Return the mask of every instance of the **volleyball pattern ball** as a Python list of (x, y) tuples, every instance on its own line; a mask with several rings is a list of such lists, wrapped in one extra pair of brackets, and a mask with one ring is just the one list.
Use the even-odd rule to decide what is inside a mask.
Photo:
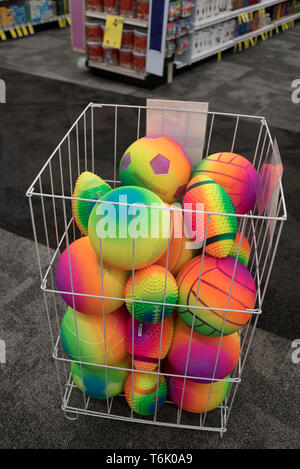
[[(251, 312), (247, 312), (248, 309), (253, 309), (256, 297), (256, 287), (253, 277), (244, 265), (238, 261), (236, 267), (234, 279), (233, 276), (235, 265), (235, 259), (229, 256), (223, 259), (218, 259), (205, 254), (203, 262), (201, 277), (199, 286), (199, 278), (202, 260), (202, 256), (197, 256), (186, 264), (178, 274), (177, 281), (179, 292), (178, 301), (179, 305), (188, 305), (178, 307), (178, 312), (182, 320), (191, 327), (193, 322), (194, 315), (195, 313), (194, 330), (202, 334), (216, 337), (222, 335), (223, 325), (225, 335), (231, 334), (238, 330), (246, 324), (251, 316)], [(203, 309), (194, 308), (196, 306), (202, 307)], [(224, 325), (225, 314), (227, 317)]]
[[(112, 190), (108, 184), (97, 175), (86, 170), (85, 172), (81, 173), (76, 182), (74, 190), (73, 197), (84, 199), (90, 199), (99, 200), (106, 193)], [(72, 205), (74, 218), (77, 225), (83, 235), (88, 235), (88, 223), (90, 214), (95, 204), (95, 202), (83, 200), (78, 200), (72, 199)]]
[(184, 219), (182, 210), (177, 208), (178, 209), (172, 211), (172, 219), (173, 229), (172, 234), (169, 245), (169, 250), (167, 249), (160, 259), (158, 259), (156, 263), (164, 267), (168, 266), (167, 267), (170, 272), (175, 276), (176, 276), (183, 265), (195, 256), (196, 256), (199, 251), (195, 245), (190, 241), (186, 235), (185, 230)]
[(102, 316), (95, 316), (85, 315), (73, 310), (72, 308), (68, 308), (63, 318), (61, 326), (61, 341), (63, 348), (68, 356), (73, 360), (93, 364), (101, 364), (114, 365), (122, 360), (127, 355), (126, 342), (126, 331), (128, 315), (125, 305), (108, 315), (105, 316), (105, 324)]
[[(98, 255), (102, 255), (104, 261), (116, 268), (126, 270), (139, 269), (151, 264), (161, 257), (168, 245), (169, 223), (169, 218), (163, 202), (157, 195), (147, 189), (132, 186), (116, 188), (101, 198), (105, 202), (96, 205), (90, 215), (88, 232), (91, 243)], [(100, 247), (100, 237), (101, 239), (101, 250)]]
[[(185, 212), (185, 218), (187, 230), (192, 240), (196, 238), (197, 243), (202, 242), (207, 231), (206, 250), (207, 253), (216, 257), (221, 258), (228, 256), (234, 243), (238, 227), (236, 217), (223, 215), (210, 215), (208, 219), (208, 213), (202, 214)], [(183, 209), (189, 210), (221, 213), (235, 214), (235, 209), (231, 200), (225, 190), (212, 179), (205, 176), (200, 175), (194, 177), (188, 185), (183, 200)]]
[[(177, 304), (178, 292), (176, 281), (171, 273), (161, 266), (154, 264), (145, 268), (135, 272), (133, 282), (133, 276), (131, 276), (126, 285), (125, 290), (125, 298), (131, 300), (135, 299), (134, 303), (130, 301), (125, 302), (130, 314), (134, 314), (134, 318), (143, 323), (147, 324), (155, 324), (162, 320), (162, 316), (164, 313), (164, 319), (170, 316)], [(160, 303), (166, 303), (172, 306), (152, 304), (151, 302)], [(137, 301), (146, 301), (151, 303), (140, 303)]]
[(130, 366), (130, 358), (128, 354), (123, 360), (113, 366), (117, 368), (109, 368), (85, 365), (81, 365), (78, 363), (73, 362), (71, 365), (71, 369), (72, 377), (77, 387), (88, 396), (98, 399), (104, 399), (113, 397), (118, 395), (124, 391), (125, 382), (129, 372), (128, 370)]
[(104, 306), (104, 313), (110, 313), (120, 307), (125, 302), (117, 299), (103, 299), (84, 295), (104, 296), (112, 298), (123, 298), (124, 289), (129, 276), (128, 272), (118, 270), (103, 262), (101, 267), (100, 260), (91, 245), (88, 237), (83, 237), (70, 244), (69, 248), (66, 248), (60, 256), (56, 270), (56, 284), (59, 291), (68, 293), (61, 293), (62, 298), (71, 307), (82, 313), (94, 315), (102, 315)]
[(174, 329), (174, 321), (172, 316), (170, 316), (162, 322), (155, 324), (142, 324), (135, 320), (130, 316), (127, 326), (127, 332), (126, 343), (128, 352), (133, 355), (134, 366), (137, 370), (152, 371), (158, 366), (159, 361), (165, 358), (170, 348), (173, 337)]
[(164, 405), (167, 398), (167, 384), (165, 378), (161, 374), (158, 378), (155, 374), (132, 372), (128, 376), (125, 385), (125, 397), (128, 404), (136, 413), (145, 416), (154, 415), (157, 401), (157, 409), (161, 408)]
[[(191, 338), (191, 330), (179, 317), (175, 324), (174, 336), (168, 356), (168, 360), (173, 367), (177, 374), (186, 375), (191, 378), (209, 378), (222, 379), (233, 372), (238, 362), (240, 354), (240, 339), (237, 332), (223, 337), (211, 337), (200, 334), (194, 331)], [(207, 383), (206, 380), (195, 380), (201, 382)]]
[[(244, 234), (243, 236), (242, 234), (242, 240), (240, 241), (241, 236), (241, 232), (239, 231), (238, 230), (234, 244), (231, 251), (229, 255), (234, 258), (236, 258), (237, 256), (237, 252), (238, 254), (238, 260), (246, 267), (247, 267), (249, 261), (251, 249), (248, 241)], [(238, 253), (238, 249), (239, 249), (239, 253)]]
[(258, 175), (253, 165), (244, 157), (235, 153), (221, 152), (209, 156), (201, 161), (194, 171), (193, 175), (204, 175), (214, 180), (224, 188), (230, 197), (235, 207), (237, 213), (244, 214), (248, 213), (254, 206), (256, 202), (259, 180)]
[(184, 193), (187, 184), (191, 175), (191, 164), (188, 157), (181, 145), (171, 138), (163, 136), (148, 136), (139, 139), (131, 145), (127, 149), (124, 153), (120, 163), (119, 172), (120, 179), (123, 185), (131, 185), (144, 187), (149, 189), (158, 195), (164, 201), (168, 203), (172, 203), (180, 199)]
[[(228, 381), (230, 375), (226, 377), (226, 380), (206, 383), (190, 381), (191, 380), (173, 376), (166, 376), (168, 387), (169, 398), (180, 408), (182, 404), (182, 409), (188, 412), (195, 413), (202, 413), (211, 411), (220, 405), (226, 397), (230, 388), (230, 382)], [(167, 360), (164, 367), (164, 372), (170, 374), (176, 374), (173, 368)]]

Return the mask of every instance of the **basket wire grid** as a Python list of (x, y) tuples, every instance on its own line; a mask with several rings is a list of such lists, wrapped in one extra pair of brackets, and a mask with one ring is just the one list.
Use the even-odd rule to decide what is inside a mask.
[[(76, 198), (72, 195), (77, 177), (84, 171), (88, 170), (99, 175), (114, 188), (118, 187), (117, 172), (120, 157), (131, 142), (146, 134), (147, 110), (157, 108), (148, 106), (133, 106), (90, 103), (83, 111), (51, 155), (27, 191), (32, 222), (42, 292), (45, 305), (63, 410), (67, 418), (76, 419), (79, 414), (151, 424), (220, 432), (221, 436), (227, 429), (227, 424), (248, 354), (266, 293), (284, 221), (287, 217), (282, 182), (278, 182), (278, 190), (266, 203), (263, 210), (259, 210), (258, 203), (248, 215), (236, 214), (239, 229), (248, 239), (251, 250), (248, 268), (254, 278), (257, 290), (254, 308), (250, 310), (229, 310), (252, 314), (250, 320), (239, 332), (241, 340), (241, 351), (238, 363), (230, 377), (222, 380), (215, 378), (237, 263), (242, 237), (239, 243), (226, 308), (213, 308), (224, 314), (224, 319), (212, 378), (200, 377), (211, 384), (205, 413), (192, 414), (182, 410), (186, 380), (195, 377), (187, 375), (196, 310), (206, 307), (197, 305), (210, 216), (223, 216), (228, 214), (200, 211), (207, 216), (195, 305), (184, 376), (173, 374), (168, 376), (184, 378), (182, 397), (180, 407), (169, 401), (160, 409), (156, 403), (154, 415), (150, 417), (140, 417), (126, 404), (124, 394), (110, 399), (106, 391), (106, 399), (102, 401), (90, 398), (76, 387), (70, 372), (70, 363), (80, 363), (80, 371), (85, 363), (81, 359), (76, 316), (74, 311), (79, 361), (68, 359), (62, 348), (60, 336), (60, 325), (66, 306), (61, 298), (60, 293), (71, 294), (75, 311), (75, 296), (87, 296), (102, 299), (102, 314), (105, 333), (104, 299), (126, 300), (123, 298), (89, 295), (73, 291), (72, 272), (69, 248), (70, 244), (81, 236), (72, 214), (72, 200), (78, 200), (90, 204), (90, 199)], [(267, 123), (264, 117), (212, 112), (195, 111), (171, 108), (158, 108), (165, 113), (189, 113), (190, 118), (199, 113), (207, 117), (207, 127), (204, 151), (199, 156), (199, 161), (204, 157), (221, 149), (242, 154), (250, 160), (258, 172), (271, 161), (274, 150), (274, 143)], [(60, 255), (67, 248), (68, 254), (72, 293), (58, 290), (55, 283), (55, 269)], [(217, 381), (229, 381), (230, 389), (223, 403), (214, 410), (207, 412), (213, 384)], [(167, 375), (163, 372), (161, 355), (164, 320), (161, 325), (158, 368), (151, 373), (157, 376), (157, 385), (161, 375)], [(179, 209), (169, 205), (165, 209), (169, 214), (169, 231), (166, 266), (166, 273), (168, 268), (172, 212)], [(106, 384), (108, 368), (121, 369), (107, 364), (106, 338), (104, 332), (105, 350), (105, 361), (103, 365), (87, 363), (94, 366), (105, 368)], [(134, 331), (132, 326), (132, 362), (128, 371), (143, 372), (135, 369), (133, 364), (134, 348)], [(162, 318), (165, 313), (167, 276), (165, 276), (164, 301), (155, 303), (163, 307)], [(134, 296), (134, 268), (135, 236), (133, 236), (133, 263), (132, 274), (133, 280), (132, 297)], [(103, 274), (102, 244), (100, 236), (100, 267)], [(138, 205), (134, 204), (133, 209), (134, 224)], [(133, 317), (136, 300), (132, 298), (132, 311)], [(119, 127), (126, 128), (126, 132), (121, 132)], [(101, 275), (102, 289), (103, 293), (103, 276)], [(276, 195), (275, 211), (273, 201)]]

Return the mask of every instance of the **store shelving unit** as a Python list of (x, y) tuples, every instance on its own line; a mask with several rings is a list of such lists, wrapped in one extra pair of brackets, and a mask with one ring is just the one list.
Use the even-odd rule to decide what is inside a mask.
[[(263, 27), (245, 34), (235, 37), (226, 42), (221, 43), (210, 49), (204, 50), (201, 54), (194, 55), (192, 49), (193, 49), (192, 44), (188, 53), (181, 59), (175, 58), (174, 62), (177, 69), (179, 69), (201, 61), (230, 49), (236, 47), (241, 44), (256, 38), (276, 29), (285, 24), (292, 23), (300, 19), (300, 12), (292, 15), (286, 16), (273, 21), (269, 24)], [(259, 3), (239, 9), (228, 11), (224, 13), (206, 18), (200, 21), (196, 21), (196, 16), (195, 14), (194, 33), (203, 29), (208, 28), (239, 17), (245, 15), (283, 3), (283, 0), (264, 0)]]
[[(136, 18), (130, 18), (124, 17), (124, 24), (127, 25), (143, 28), (148, 28), (148, 22), (142, 21)], [(96, 12), (88, 10), (86, 12), (86, 16), (92, 18), (105, 20), (107, 16), (107, 14), (103, 12)]]
[(242, 14), (245, 14), (257, 11), (263, 8), (267, 8), (278, 4), (283, 2), (285, 0), (262, 0), (261, 2), (250, 6), (239, 9), (233, 10), (214, 16), (205, 19), (197, 22), (195, 22), (195, 31), (203, 28), (212, 26), (220, 23), (226, 21), (236, 18)]
[(22, 28), (26, 27), (27, 28), (34, 27), (40, 25), (58, 21), (59, 22), (63, 20), (64, 21), (65, 19), (66, 23), (69, 23), (70, 19), (70, 18), (68, 14), (65, 15), (55, 16), (47, 18), (46, 19), (35, 22), (27, 22), (23, 24), (13, 25), (4, 27), (0, 27), (0, 32), (8, 32), (13, 29), (14, 31), (17, 27), (22, 29)]

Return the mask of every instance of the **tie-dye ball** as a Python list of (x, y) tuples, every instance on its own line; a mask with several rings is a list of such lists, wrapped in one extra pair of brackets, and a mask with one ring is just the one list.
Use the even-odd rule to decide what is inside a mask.
[(160, 375), (159, 377), (154, 374), (134, 372), (131, 372), (128, 376), (125, 385), (125, 395), (128, 405), (138, 414), (145, 416), (153, 415), (157, 404), (157, 409), (161, 408), (165, 403), (167, 398), (167, 384), (164, 376)]
[[(180, 317), (188, 326), (192, 326), (194, 314), (195, 312), (194, 330), (201, 334), (217, 337), (222, 334), (225, 316), (226, 314), (226, 320), (224, 328), (224, 334), (226, 335), (234, 333), (245, 325), (251, 317), (251, 312), (247, 311), (254, 308), (256, 297), (256, 287), (255, 282), (251, 274), (243, 264), (238, 261), (235, 269), (235, 260), (230, 256), (220, 259), (205, 254), (202, 265), (202, 256), (197, 256), (190, 261), (182, 268), (177, 277), (177, 282), (179, 291), (178, 302), (178, 312)], [(198, 280), (201, 272), (200, 286)], [(232, 282), (234, 270), (235, 270), (235, 275)], [(195, 308), (197, 306), (202, 308)]]
[(120, 163), (119, 172), (120, 179), (123, 185), (133, 185), (147, 188), (154, 192), (165, 202), (172, 203), (180, 199), (183, 195), (187, 184), (190, 178), (192, 170), (190, 160), (181, 145), (173, 139), (163, 136), (148, 136), (139, 139), (129, 146), (124, 153)]

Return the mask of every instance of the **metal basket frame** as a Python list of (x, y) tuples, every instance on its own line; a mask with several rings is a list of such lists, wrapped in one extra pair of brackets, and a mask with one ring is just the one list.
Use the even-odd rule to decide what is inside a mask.
[[(217, 119), (232, 122), (232, 132), (226, 143), (226, 151), (239, 151), (237, 137), (242, 123), (257, 126), (257, 135), (251, 151), (252, 163), (258, 172), (274, 150), (274, 143), (265, 117), (161, 107), (147, 106), (133, 106), (90, 103), (79, 116), (46, 162), (27, 191), (42, 292), (48, 321), (63, 410), (68, 418), (75, 419), (81, 414), (142, 423), (220, 432), (221, 437), (227, 429), (227, 424), (242, 374), (251, 346), (258, 319), (261, 313), (284, 221), (288, 218), (281, 179), (279, 183), (278, 204), (274, 216), (270, 216), (267, 205), (262, 215), (258, 213), (257, 203), (251, 214), (241, 215), (236, 213), (240, 232), (247, 235), (251, 248), (251, 255), (248, 267), (254, 278), (257, 290), (255, 306), (252, 310), (243, 311), (232, 310), (251, 314), (251, 318), (240, 332), (241, 342), (241, 352), (238, 364), (229, 379), (230, 390), (224, 402), (213, 411), (196, 415), (185, 412), (182, 408), (184, 391), (182, 395), (181, 407), (177, 407), (173, 402), (167, 401), (165, 406), (172, 406), (172, 411), (164, 412), (156, 406), (154, 415), (148, 418), (142, 418), (134, 413), (125, 402), (124, 397), (107, 398), (103, 401), (96, 401), (78, 390), (67, 367), (73, 362), (79, 363), (82, 371), (83, 362), (80, 355), (80, 346), (78, 342), (79, 361), (69, 359), (63, 352), (60, 339), (60, 326), (62, 315), (65, 310), (59, 294), (68, 292), (59, 291), (55, 284), (55, 266), (61, 253), (65, 248), (69, 251), (69, 244), (80, 236), (72, 214), (72, 200), (91, 202), (91, 199), (80, 199), (72, 196), (76, 180), (82, 170), (89, 170), (101, 175), (101, 162), (95, 158), (95, 136), (103, 133), (95, 130), (98, 111), (102, 114), (108, 112), (112, 119), (113, 177), (105, 180), (115, 188), (121, 183), (117, 179), (118, 159), (120, 155), (118, 151), (118, 124), (120, 113), (129, 112), (136, 117), (136, 127), (135, 138), (139, 138), (143, 130), (143, 114), (149, 109), (156, 109), (168, 113), (180, 112), (207, 114), (207, 132), (203, 157), (210, 154)], [(216, 371), (241, 243), (241, 236), (226, 309), (219, 309), (225, 313), (222, 332), (213, 374), (213, 378), (200, 378), (211, 383), (209, 399), (214, 381), (226, 381), (214, 378)], [(223, 213), (199, 211), (199, 213), (208, 214), (195, 304), (197, 305), (206, 243), (206, 236), (211, 215), (229, 216)], [(161, 348), (163, 332), (163, 321), (162, 321), (158, 367), (152, 374), (157, 375), (157, 383), (160, 375), (167, 375), (161, 369)], [(194, 314), (186, 364), (185, 375), (169, 375), (184, 378), (184, 389), (186, 384), (188, 364), (195, 318)], [(87, 295), (102, 299), (102, 313), (105, 328), (104, 299), (120, 299), (113, 297)], [(108, 368), (119, 369), (115, 366), (108, 366), (105, 349), (105, 365), (95, 365), (106, 369), (106, 382)], [(165, 282), (164, 302), (156, 304), (163, 306), (164, 318), (167, 276)], [(103, 270), (102, 247), (100, 237), (100, 265)], [(177, 208), (167, 207), (170, 218), (170, 231), (172, 212)], [(170, 235), (167, 250), (167, 268), (169, 260)], [(72, 285), (72, 271), (69, 254), (70, 276)], [(134, 369), (133, 364), (127, 371), (143, 372)], [(72, 298), (82, 294), (72, 291)], [(132, 270), (134, 296), (134, 264)], [(46, 260), (44, 254), (44, 245), (47, 251)], [(196, 306), (194, 310), (204, 308), (203, 306)], [(135, 300), (127, 300), (133, 302), (133, 316)], [(105, 117), (101, 116), (102, 122), (106, 122)], [(76, 313), (75, 322), (78, 337)], [(133, 237), (133, 254), (135, 242)], [(97, 204), (102, 201), (94, 200)]]

